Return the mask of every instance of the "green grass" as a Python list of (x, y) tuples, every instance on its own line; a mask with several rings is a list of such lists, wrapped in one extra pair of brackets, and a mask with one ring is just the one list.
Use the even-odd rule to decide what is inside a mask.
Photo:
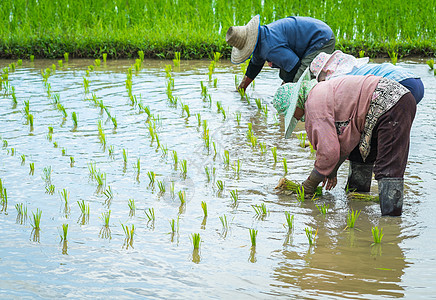
[(84, 57), (101, 58), (102, 54), (107, 54), (108, 59), (125, 57), (137, 58), (140, 50), (147, 57), (172, 59), (180, 52), (180, 59), (201, 58), (215, 59), (215, 53), (219, 52), (224, 59), (230, 56), (231, 47), (225, 42), (225, 34), (229, 26), (246, 24), (255, 14), (260, 14), (262, 26), (284, 17), (293, 15), (310, 16), (324, 21), (334, 30), (337, 41), (337, 49), (357, 55), (361, 50), (370, 56), (395, 51), (399, 56), (411, 54), (426, 54), (434, 52), (436, 48), (434, 18), (434, 3), (430, 0), (404, 2), (400, 0), (366, 2), (361, 0), (349, 2), (334, 1), (325, 6), (314, 0), (289, 2), (282, 0), (262, 3), (237, 0), (230, 5), (224, 0), (210, 1), (176, 2), (168, 0), (148, 1), (135, 0), (110, 2), (99, 0), (86, 2), (80, 1), (68, 1), (56, 2), (44, 0), (3, 0), (0, 14), (0, 57), (5, 58), (26, 58), (32, 55), (37, 57), (62, 58), (68, 63), (67, 57)]

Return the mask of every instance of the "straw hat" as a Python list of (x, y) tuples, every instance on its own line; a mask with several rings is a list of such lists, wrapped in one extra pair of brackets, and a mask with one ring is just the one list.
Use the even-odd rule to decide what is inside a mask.
[(311, 76), (308, 67), (296, 83), (286, 83), (279, 87), (274, 96), (273, 101), (273, 105), (278, 112), (285, 115), (285, 138), (289, 138), (295, 128), (298, 121), (294, 116), (295, 110), (296, 109), (301, 86), (304, 81), (311, 81)]
[(355, 67), (358, 68), (365, 64), (369, 62), (369, 57), (360, 58), (356, 58), (352, 55), (346, 54), (339, 50), (337, 50), (331, 54), (329, 54), (322, 52), (315, 57), (310, 66), (310, 70), (315, 76), (318, 82), (320, 73), (325, 71), (326, 75), (325, 80), (329, 80), (333, 77), (344, 75), (351, 72)]
[(260, 23), (260, 15), (255, 15), (245, 26), (233, 26), (229, 28), (226, 34), (226, 42), (234, 48), (232, 48), (231, 59), (232, 63), (237, 64), (241, 63), (248, 59), (253, 52), (257, 43), (258, 36)]

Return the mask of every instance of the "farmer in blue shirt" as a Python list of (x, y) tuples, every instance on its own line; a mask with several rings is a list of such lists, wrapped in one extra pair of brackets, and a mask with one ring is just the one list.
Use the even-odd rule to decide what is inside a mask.
[(231, 61), (236, 64), (242, 63), (252, 55), (251, 59), (244, 77), (238, 88), (245, 90), (260, 72), (266, 61), (271, 67), (280, 68), (280, 78), (285, 82), (296, 82), (304, 71), (310, 64), (313, 59), (321, 52), (331, 53), (334, 51), (335, 43), (334, 34), (328, 25), (319, 20), (308, 17), (289, 17), (281, 19), (267, 25), (260, 26), (260, 15), (255, 15), (246, 26), (233, 26), (228, 29), (226, 36), (227, 43), (232, 46)]

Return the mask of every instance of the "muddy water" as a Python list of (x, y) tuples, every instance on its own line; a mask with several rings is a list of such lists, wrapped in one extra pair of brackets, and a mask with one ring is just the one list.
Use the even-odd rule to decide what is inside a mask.
[[(181, 67), (173, 69), (174, 86), (173, 95), (190, 108), (191, 116), (168, 104), (164, 66), (173, 62), (146, 61), (139, 72), (133, 74), (133, 94), (154, 114), (161, 148), (151, 139), (146, 122), (149, 117), (129, 100), (125, 84), (127, 69), (134, 61), (109, 61), (86, 76), (85, 71), (92, 60), (72, 60), (48, 79), (52, 95), (57, 93), (68, 114), (65, 120), (49, 98), (39, 70), (52, 66), (55, 61), (41, 60), (25, 63), (9, 75), (10, 84), (14, 86), (18, 105), (13, 105), (12, 96), (1, 91), (0, 104), (0, 177), (8, 195), (8, 204), (0, 214), (0, 298), (116, 297), (121, 298), (271, 298), (279, 296), (290, 298), (428, 298), (435, 294), (436, 256), (432, 245), (436, 230), (433, 208), (436, 156), (434, 148), (436, 119), (436, 80), (423, 61), (406, 61), (399, 64), (423, 78), (427, 93), (418, 108), (412, 131), (410, 155), (405, 177), (405, 199), (403, 216), (399, 218), (380, 217), (378, 203), (349, 201), (343, 190), (347, 174), (346, 163), (339, 169), (338, 186), (315, 201), (297, 202), (295, 195), (278, 195), (273, 188), (284, 173), (282, 159), (286, 157), (289, 170), (287, 177), (295, 181), (303, 181), (313, 166), (314, 156), (308, 148), (301, 148), (296, 137), (284, 141), (282, 121), (269, 103), (280, 82), (275, 71), (265, 68), (249, 91), (250, 104), (235, 92), (235, 75), (242, 78), (241, 67), (219, 62), (213, 75), (217, 80), (216, 88), (207, 78), (209, 61), (182, 62)], [(20, 202), (27, 206), (29, 216), (39, 208), (42, 212), (40, 231), (33, 231), (30, 218), (19, 220), (14, 206)], [(205, 149), (202, 137), (203, 130), (195, 116), (198, 112), (207, 123), (215, 148)], [(106, 187), (101, 188), (90, 178), (89, 163), (95, 163), (96, 169), (106, 173)], [(248, 123), (252, 123), (254, 135), (266, 146), (267, 152), (262, 154), (259, 147), (253, 148), (246, 138)], [(362, 210), (354, 229), (344, 230), (349, 209)], [(91, 101), (93, 92), (119, 123), (116, 129), (105, 113)], [(42, 169), (52, 167), (51, 182), (55, 187), (53, 195), (47, 193)], [(186, 176), (174, 164), (170, 153), (177, 150), (179, 161), (186, 159), (188, 168)], [(384, 236), (380, 245), (372, 246), (372, 226), (382, 227)], [(24, 100), (29, 100), (35, 126), (31, 131), (24, 115)], [(310, 247), (305, 232), (306, 227), (318, 228), (316, 244)], [(166, 184), (166, 193), (159, 193), (158, 184), (150, 185), (148, 171), (156, 172), (156, 180)], [(83, 219), (76, 201), (83, 200), (90, 206), (89, 220)], [(294, 216), (294, 229), (290, 234), (284, 227), (286, 210)], [(252, 206), (263, 204), (270, 210), (267, 216), (258, 219)], [(121, 225), (135, 226), (135, 235), (129, 243)], [(200, 251), (193, 250), (191, 233), (201, 233)], [(98, 120), (102, 120), (107, 146), (102, 146), (98, 133)], [(258, 229), (257, 247), (251, 248), (249, 228)], [(69, 224), (67, 242), (61, 242), (60, 233), (62, 224)], [(268, 107), (268, 113), (258, 110), (254, 98), (261, 98)], [(109, 231), (103, 225), (102, 214), (111, 210)], [(169, 220), (179, 220), (179, 232), (172, 235)], [(201, 96), (201, 80), (207, 87), (211, 102)], [(324, 217), (315, 206), (329, 204), (329, 212)], [(64, 188), (69, 194), (67, 209), (59, 194)], [(155, 212), (155, 222), (149, 222), (145, 213), (151, 207)], [(239, 191), (237, 205), (232, 204), (230, 190)], [(217, 170), (208, 182), (204, 166)], [(186, 204), (180, 205), (178, 191), (186, 191)], [(136, 209), (132, 217), (128, 204), (129, 199), (135, 199)], [(225, 214), (229, 223), (229, 230), (224, 230), (220, 219)], [(216, 110), (218, 100), (226, 110), (226, 118)], [(224, 150), (229, 150), (230, 166), (226, 166), (223, 159)], [(277, 147), (278, 161), (275, 165), (271, 151), (271, 147)], [(83, 75), (89, 80), (89, 94), (84, 92)], [(207, 202), (208, 216), (204, 219), (201, 201)], [(109, 185), (114, 194), (111, 200), (103, 193)], [(78, 114), (78, 126), (74, 129), (71, 112)], [(224, 181), (224, 190), (220, 192), (215, 184), (219, 180)], [(239, 158), (241, 165), (239, 174), (232, 168)], [(47, 138), (48, 126), (53, 127), (52, 141)], [(29, 163), (35, 164), (34, 174), (29, 173)], [(240, 126), (234, 117), (238, 111), (241, 115)], [(171, 197), (170, 184), (174, 184), (175, 197)], [(7, 66), (11, 61), (0, 61), (0, 67)], [(127, 164), (123, 160), (123, 149), (127, 151)], [(168, 147), (168, 155), (164, 155), (162, 147)], [(140, 172), (135, 166), (139, 157)], [(378, 187), (373, 181), (373, 194)], [(301, 123), (296, 131), (304, 131)]]

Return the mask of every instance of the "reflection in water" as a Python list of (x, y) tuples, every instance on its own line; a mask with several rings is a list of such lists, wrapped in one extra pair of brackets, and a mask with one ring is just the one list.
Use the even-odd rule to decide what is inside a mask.
[(201, 229), (205, 230), (206, 228), (207, 216), (204, 216), (202, 221), (201, 224)]
[(38, 228), (34, 228), (31, 233), (31, 239), (33, 242), (37, 242), (38, 244), (40, 241), (40, 229)]
[(124, 240), (124, 242), (122, 248), (128, 250), (130, 248), (134, 249), (133, 244), (133, 237), (126, 237)]
[(68, 255), (68, 244), (67, 240), (65, 240), (61, 242), (62, 244), (62, 254), (64, 255)]
[(338, 231), (339, 236), (335, 237), (323, 230), (319, 231), (317, 243), (304, 254), (287, 247), (279, 252), (282, 259), (274, 270), (274, 276), (280, 284), (273, 284), (274, 288), (286, 286), (292, 286), (297, 287), (309, 294), (318, 297), (330, 295), (358, 298), (370, 295), (382, 295), (394, 297), (403, 297), (403, 288), (400, 284), (406, 265), (403, 252), (399, 245), (403, 239), (397, 219), (391, 218), (385, 219), (385, 233), (393, 242), (382, 241), (382, 243), (371, 246), (371, 225), (368, 219), (361, 218), (358, 223), (362, 231), (356, 231), (352, 229)]
[(87, 214), (81, 213), (81, 214), (78, 219), (77, 223), (81, 225), (85, 225), (89, 223), (89, 214)]
[(256, 263), (257, 262), (256, 253), (256, 247), (254, 246), (252, 246), (250, 250), (250, 254), (248, 260), (248, 261), (252, 263)]
[(99, 236), (100, 238), (105, 239), (109, 239), (109, 241), (112, 237), (111, 236), (111, 231), (109, 227), (107, 226), (103, 226), (100, 231)]
[(194, 248), (192, 253), (191, 260), (193, 262), (198, 264), (201, 261), (200, 250), (199, 248)]

